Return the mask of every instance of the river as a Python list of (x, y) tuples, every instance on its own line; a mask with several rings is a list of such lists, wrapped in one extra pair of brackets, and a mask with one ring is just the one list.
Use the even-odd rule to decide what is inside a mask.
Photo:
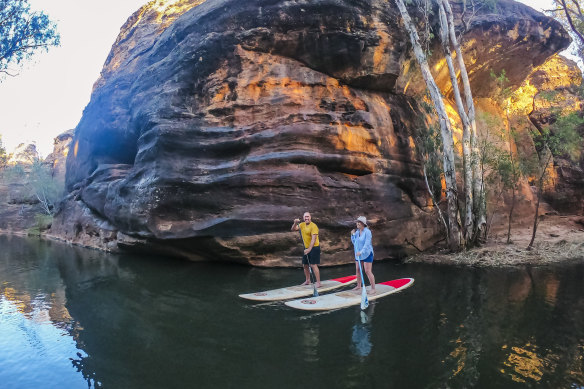
[[(526, 388), (531, 387), (584, 388), (584, 266), (582, 262), (550, 267), (526, 267), (507, 269), (488, 269), (375, 262), (373, 269), (378, 281), (404, 277), (415, 277), (415, 284), (402, 292), (372, 302), (363, 319), (358, 306), (325, 313), (306, 313), (288, 308), (280, 303), (253, 303), (238, 298), (237, 294), (280, 287), (302, 282), (301, 269), (261, 269), (221, 263), (192, 263), (168, 258), (109, 254), (57, 243), (0, 235), (0, 388), (256, 388)], [(320, 269), (324, 279), (347, 275), (354, 271), (353, 265)]]

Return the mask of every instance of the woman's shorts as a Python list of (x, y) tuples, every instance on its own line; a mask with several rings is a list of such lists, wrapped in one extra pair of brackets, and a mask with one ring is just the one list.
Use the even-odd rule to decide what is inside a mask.
[(303, 265), (307, 265), (309, 260), (311, 265), (316, 265), (320, 264), (320, 247), (315, 245), (307, 255), (303, 255), (302, 262)]
[(362, 260), (362, 262), (366, 262), (371, 263), (373, 262), (373, 253), (371, 253), (368, 257)]

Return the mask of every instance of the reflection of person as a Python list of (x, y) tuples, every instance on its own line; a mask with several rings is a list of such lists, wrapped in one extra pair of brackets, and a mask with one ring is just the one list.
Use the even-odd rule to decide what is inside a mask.
[(374, 312), (375, 304), (371, 304), (366, 312), (361, 310), (361, 322), (354, 325), (351, 339), (352, 341), (352, 345), (351, 349), (353, 353), (360, 357), (366, 357), (371, 353), (373, 345), (371, 339), (371, 323)]
[(370, 283), (370, 294), (375, 294), (375, 279), (372, 270), (373, 257), (372, 234), (370, 230), (367, 226), (367, 219), (363, 216), (358, 216), (356, 223), (356, 229), (353, 229), (351, 233), (351, 240), (354, 246), (356, 265), (357, 286), (353, 290), (361, 290), (361, 278), (359, 273), (361, 270), (359, 261), (363, 262), (364, 271), (367, 276)]
[(305, 212), (303, 216), (304, 223), (300, 223), (300, 219), (295, 219), (291, 229), (292, 231), (296, 231), (300, 230), (305, 248), (302, 263), (306, 280), (302, 285), (307, 285), (311, 284), (309, 266), (311, 267), (316, 279), (315, 287), (320, 287), (320, 276), (318, 266), (320, 263), (320, 249), (318, 235), (319, 231), (317, 225), (311, 221), (311, 216), (309, 212)]

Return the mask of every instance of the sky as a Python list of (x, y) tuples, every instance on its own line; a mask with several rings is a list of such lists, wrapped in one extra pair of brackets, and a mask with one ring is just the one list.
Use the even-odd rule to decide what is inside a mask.
[(10, 153), (18, 144), (35, 142), (41, 156), (45, 157), (52, 152), (54, 138), (65, 131), (76, 127), (81, 117), (82, 111), (89, 102), (93, 84), (98, 78), (110, 50), (126, 20), (149, 0), (29, 0), (32, 10), (43, 10), (56, 24), (61, 37), (61, 46), (52, 48), (46, 53), (39, 53), (18, 72), (18, 76), (4, 78), (0, 83), (0, 133), (4, 147)]
[[(100, 72), (121, 27), (129, 16), (149, 0), (29, 0), (32, 9), (44, 11), (57, 24), (61, 37), (61, 47), (51, 48), (48, 53), (38, 54), (20, 70), (17, 77), (6, 77), (0, 84), (0, 133), (4, 147), (10, 152), (21, 143), (35, 143), (41, 156), (45, 157), (52, 152), (54, 138), (65, 131), (75, 128), (81, 118), (82, 112), (89, 101), (93, 83), (98, 79)], [(540, 11), (543, 7), (550, 8), (550, 0), (524, 0), (523, 2)]]

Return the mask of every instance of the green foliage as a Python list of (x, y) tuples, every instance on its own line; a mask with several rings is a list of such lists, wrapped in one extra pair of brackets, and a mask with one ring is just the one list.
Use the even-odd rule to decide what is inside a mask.
[(492, 69), (490, 72), (490, 77), (495, 83), (497, 90), (494, 94), (497, 98), (497, 100), (501, 103), (505, 102), (512, 94), (512, 88), (508, 86), (509, 80), (506, 75), (506, 72), (503, 68), (498, 76)]
[(54, 211), (54, 206), (61, 198), (64, 191), (64, 183), (53, 178), (51, 168), (37, 159), (30, 165), (17, 164), (5, 167), (0, 176), (0, 180), (6, 184), (17, 184), (24, 189), (23, 193), (17, 195), (22, 198), (26, 197), (26, 202), (34, 201), (38, 200), (44, 214), (48, 215), (52, 215)]
[(32, 12), (27, 0), (0, 0), (0, 73), (9, 74), (9, 69), (11, 65), (20, 65), (23, 60), (27, 60), (31, 58), (35, 52), (42, 51), (47, 51), (49, 47), (60, 45), (60, 36), (56, 29), (56, 25), (42, 12)]
[(439, 199), (441, 196), (442, 186), (441, 179), (443, 170), (442, 163), (442, 139), (438, 128), (432, 127), (420, 126), (418, 135), (416, 138), (416, 150), (419, 158), (424, 165), (430, 188), (434, 198)]
[(32, 236), (40, 236), (42, 232), (48, 230), (52, 223), (53, 217), (50, 215), (39, 213), (35, 214), (35, 225), (27, 230), (27, 235)]
[(558, 92), (554, 90), (546, 90), (548, 91), (543, 91), (539, 92), (539, 96), (545, 100), (549, 102), (551, 102), (555, 101), (556, 97), (558, 96)]
[(554, 9), (547, 11), (546, 13), (560, 22), (563, 26), (570, 34), (573, 39), (575, 49), (573, 53), (579, 56), (581, 60), (584, 59), (584, 15), (582, 11), (584, 4), (580, 4), (580, 0), (565, 1), (557, 0), (553, 0)]
[(11, 181), (15, 181), (23, 179), (26, 177), (26, 172), (24, 168), (21, 164), (16, 164), (18, 165), (13, 165), (7, 166), (4, 168), (3, 173), (2, 175), (4, 180)]
[(52, 215), (54, 206), (61, 196), (63, 192), (63, 186), (55, 180), (53, 178), (51, 169), (46, 165), (42, 164), (40, 160), (36, 160), (31, 166), (31, 170), (28, 176), (28, 184), (34, 194), (40, 202), (44, 212), (48, 215)]
[(2, 137), (0, 134), (0, 168), (1, 168), (5, 167), (8, 160), (8, 154), (7, 154), (2, 142)]
[(549, 128), (542, 131), (542, 136), (539, 140), (540, 144), (545, 143), (554, 156), (567, 156), (573, 160), (577, 160), (582, 152), (583, 140), (578, 129), (584, 127), (584, 118), (580, 117), (578, 113), (573, 112), (569, 114), (561, 116)]

